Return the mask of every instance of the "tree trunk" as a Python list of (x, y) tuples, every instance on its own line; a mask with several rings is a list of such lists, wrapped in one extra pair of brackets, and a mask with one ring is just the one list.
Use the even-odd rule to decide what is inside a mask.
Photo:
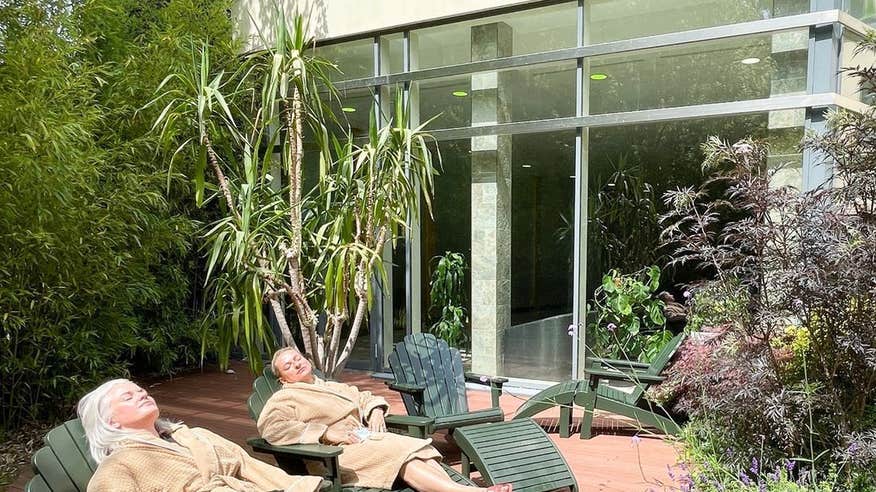
[(277, 298), (276, 293), (272, 293), (269, 297), (269, 300), (282, 335), (285, 346), (295, 348), (295, 350), (300, 352), (299, 348), (295, 342), (290, 330), (283, 307)]
[(204, 134), (202, 140), (202, 144), (205, 146), (209, 162), (215, 174), (221, 191), (226, 201), (227, 206), (239, 223), (241, 218), (235, 207), (228, 183), (227, 178), (222, 171), (216, 154), (208, 135)]

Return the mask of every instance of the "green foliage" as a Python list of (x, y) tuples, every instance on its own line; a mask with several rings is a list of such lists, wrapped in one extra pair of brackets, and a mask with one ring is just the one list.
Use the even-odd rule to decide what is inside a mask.
[(466, 287), (465, 276), (466, 265), (465, 258), (461, 253), (447, 252), (443, 256), (439, 255), (432, 259), (433, 266), (430, 284), (430, 303), (429, 312), (435, 321), (429, 330), (438, 337), (445, 340), (451, 347), (460, 347), (467, 339), (465, 332), (469, 320), (464, 308)]
[(816, 474), (805, 459), (787, 459), (769, 460), (763, 453), (747, 454), (738, 454), (730, 447), (721, 447), (721, 429), (701, 420), (686, 426), (680, 437), (682, 464), (670, 469), (671, 478), (681, 485), (681, 489), (710, 492), (830, 492), (839, 490), (860, 491), (871, 491), (876, 485), (871, 474), (858, 472), (849, 474), (841, 472), (842, 465), (833, 465)]
[(183, 0), (155, 3), (127, 0), (92, 0), (78, 3), (24, 0), (0, 6), (0, 166), (4, 178), (0, 188), (0, 271), (0, 381), (0, 428), (11, 428), (26, 420), (68, 415), (71, 402), (100, 380), (132, 371), (166, 373), (197, 360), (198, 331), (191, 273), (197, 265), (190, 252), (195, 227), (188, 207), (178, 198), (186, 183), (171, 175), (169, 196), (166, 170), (156, 157), (157, 137), (148, 134), (156, 113), (139, 110), (168, 69), (189, 56), (178, 44), (178, 38), (188, 32), (215, 39), (230, 54), (230, 24), (225, 13), (227, 2)]
[[(325, 103), (338, 98), (330, 80), (336, 66), (314, 55), (305, 20), (300, 15), (287, 20), (282, 10), (274, 9), (273, 40), (261, 39), (263, 48), (237, 60), (216, 60), (207, 44), (194, 49), (191, 63), (169, 71), (148, 107), (163, 107), (153, 125), (163, 137), (180, 134), (190, 136), (174, 149), (177, 155), (192, 154), (198, 165), (187, 173), (195, 183), (195, 202), (200, 206), (216, 206), (220, 216), (205, 229), (207, 281), (211, 300), (211, 322), (205, 326), (205, 336), (217, 334), (220, 363), (227, 364), (231, 347), (242, 346), (255, 373), (261, 371), (262, 352), (272, 350), (276, 342), (265, 318), (263, 304), (269, 304), (283, 336), (282, 345), (297, 345), (289, 319), (296, 315), (303, 349), (323, 372), (335, 377), (345, 366), (372, 301), (372, 277), (385, 277), (381, 254), (386, 243), (398, 237), (412, 211), (416, 213), (422, 198), (428, 208), (435, 170), (422, 128), (409, 128), (409, 114), (399, 97), (391, 122), (380, 128), (373, 112), (367, 135), (355, 141), (352, 134), (330, 135), (327, 129), (335, 119)], [(319, 182), (306, 196), (302, 189), (303, 137), (307, 127), (319, 152)], [(326, 312), (327, 326), (321, 333), (316, 330), (318, 312)]]
[(666, 320), (663, 311), (664, 303), (653, 296), (660, 286), (660, 268), (652, 266), (630, 275), (624, 275), (617, 270), (612, 270), (602, 278), (602, 283), (595, 293), (593, 303), (589, 307), (593, 321), (590, 326), (597, 338), (597, 354), (604, 357), (650, 361), (672, 337), (672, 333), (665, 329)]

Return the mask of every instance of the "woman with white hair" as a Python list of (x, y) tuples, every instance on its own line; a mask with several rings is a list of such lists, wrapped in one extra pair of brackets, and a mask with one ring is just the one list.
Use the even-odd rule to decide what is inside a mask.
[(389, 407), (387, 400), (347, 384), (325, 381), (314, 376), (310, 362), (300, 353), (291, 347), (277, 350), (272, 361), (272, 370), (284, 385), (269, 398), (260, 414), (257, 425), (262, 437), (272, 444), (279, 445), (306, 443), (323, 443), (342, 446), (345, 450), (338, 456), (342, 485), (349, 486), (390, 489), (398, 477), (418, 492), (511, 492), (512, 484), (498, 484), (487, 489), (467, 486), (455, 483), (439, 464), (440, 454), (431, 444), (431, 439), (421, 439), (386, 432), (385, 413)]
[(119, 491), (256, 492), (279, 490), (287, 492), (314, 492), (320, 489), (323, 478), (307, 476), (291, 476), (279, 469), (250, 457), (241, 447), (205, 429), (193, 428), (159, 419), (159, 410), (153, 398), (142, 388), (127, 379), (116, 379), (103, 384), (83, 397), (78, 403), (78, 413), (85, 431), (91, 454), (99, 466), (88, 486), (88, 492)]

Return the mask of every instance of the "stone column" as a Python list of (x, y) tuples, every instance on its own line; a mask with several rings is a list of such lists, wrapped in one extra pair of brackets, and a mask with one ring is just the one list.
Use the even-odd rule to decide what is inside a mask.
[[(471, 305), (472, 339), (472, 370), (477, 373), (494, 375), (503, 373), (503, 338), (505, 330), (510, 327), (511, 281), (511, 135), (494, 135), (471, 138), (471, 256), (472, 301)], [(511, 98), (508, 80), (510, 73), (486, 72), (471, 75), (472, 126), (488, 125), (509, 122)], [(512, 54), (512, 28), (503, 22), (474, 26), (471, 30), (471, 60), (476, 61), (508, 56)]]

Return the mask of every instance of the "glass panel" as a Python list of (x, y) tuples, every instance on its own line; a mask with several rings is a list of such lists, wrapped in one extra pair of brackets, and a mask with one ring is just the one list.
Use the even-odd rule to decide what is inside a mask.
[[(868, 49), (863, 51), (858, 52), (858, 45), (863, 40), (860, 36), (846, 31), (843, 38), (842, 49), (841, 68), (845, 69), (859, 67), (868, 67), (876, 65), (876, 53)], [(860, 87), (861, 79), (845, 71), (841, 72), (841, 94), (852, 98), (857, 101), (865, 102), (869, 105), (874, 103), (873, 97), (863, 94)]]
[(593, 44), (696, 29), (803, 13), (809, 12), (810, 0), (586, 0), (585, 5), (585, 27), (584, 34), (585, 44)]
[(787, 32), (689, 44), (664, 48), (596, 57), (585, 62), (585, 94), (589, 94), (589, 114), (597, 114), (764, 98), (780, 95), (803, 94), (806, 90), (808, 43), (808, 30), (797, 30)]
[(848, 0), (848, 12), (852, 15), (871, 25), (876, 25), (876, 0)]
[(555, 133), (516, 135), (512, 136), (511, 279), (511, 326), (504, 332), (503, 375), (519, 378), (556, 381), (570, 378), (572, 366), (572, 340), (567, 331), (572, 319), (572, 271), (574, 199), (574, 156), (575, 130)]
[(400, 73), (404, 71), (403, 60), (403, 51), (404, 37), (403, 33), (385, 35), (380, 37), (380, 75)]
[(316, 55), (327, 59), (337, 64), (341, 73), (334, 73), (333, 80), (346, 80), (370, 77), (374, 75), (374, 63), (373, 42), (372, 38), (364, 39), (341, 43), (321, 46), (317, 46), (315, 50)]
[[(478, 364), (495, 364), (495, 372), (506, 376), (543, 380), (562, 380), (571, 374), (571, 339), (566, 332), (571, 319), (572, 280), (571, 271), (573, 233), (570, 228), (574, 198), (574, 130), (554, 133), (483, 137), (440, 142), (438, 148), (443, 159), (443, 173), (437, 177), (432, 218), (424, 218), (421, 231), (423, 280), (420, 293), (424, 307), (429, 313), (428, 326), (441, 316), (438, 307), (429, 305), (429, 280), (436, 255), (457, 252), (464, 255), (468, 272), (469, 291), (464, 306), (472, 320), (465, 330), (470, 340), (473, 370), (478, 371)], [(500, 338), (497, 345), (488, 341)], [(475, 324), (479, 332), (470, 331)]]
[(411, 31), (411, 70), (417, 70), (466, 63), (473, 61), (546, 51), (575, 46), (577, 41), (577, 24), (576, 1), (567, 3), (496, 16)]
[[(732, 142), (748, 136), (766, 140), (772, 149), (768, 164), (773, 169), (781, 169), (775, 176), (774, 185), (801, 186), (802, 156), (797, 148), (803, 135), (804, 109), (761, 114), (634, 125), (590, 129), (587, 147), (588, 192), (587, 296), (591, 298), (604, 273), (615, 267), (627, 274), (654, 263), (663, 267), (667, 260), (658, 246), (658, 216), (666, 210), (662, 198), (664, 193), (677, 187), (698, 186), (703, 180), (701, 166), (703, 159), (701, 144), (714, 135)], [(691, 266), (664, 272), (663, 288), (697, 279), (701, 274)]]
[(367, 135), (370, 119), (370, 112), (374, 104), (374, 99), (372, 91), (368, 88), (362, 89), (354, 89), (343, 91), (339, 91), (339, 101), (332, 101), (331, 108), (340, 126), (333, 125), (330, 129), (339, 137), (344, 133), (351, 131), (354, 137)]
[(537, 65), (497, 72), (489, 72), (418, 81), (412, 84), (412, 94), (417, 94), (414, 100), (419, 102), (419, 120), (425, 121), (433, 117), (438, 117), (429, 125), (430, 129), (450, 128), (574, 116), (575, 104), (575, 61)]

